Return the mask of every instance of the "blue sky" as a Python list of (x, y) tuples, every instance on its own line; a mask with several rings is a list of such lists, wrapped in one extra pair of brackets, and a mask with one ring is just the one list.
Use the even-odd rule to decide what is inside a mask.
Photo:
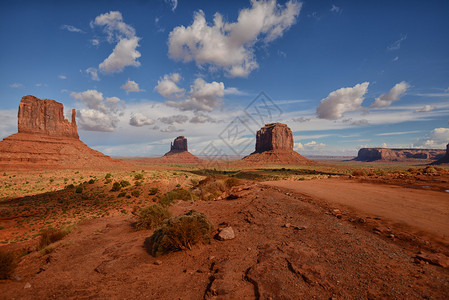
[(6, 1), (0, 3), (0, 113), (0, 139), (17, 132), (17, 110), (21, 97), (29, 94), (62, 102), (67, 111), (76, 107), (80, 138), (91, 147), (110, 155), (158, 155), (168, 151), (170, 141), (180, 134), (188, 137), (190, 151), (196, 154), (211, 154), (209, 149), (219, 149), (220, 153), (246, 155), (254, 150), (255, 132), (265, 123), (278, 121), (288, 124), (294, 134), (295, 148), (300, 154), (333, 155), (355, 155), (360, 147), (409, 147), (444, 148), (449, 141), (449, 1), (182, 1)]

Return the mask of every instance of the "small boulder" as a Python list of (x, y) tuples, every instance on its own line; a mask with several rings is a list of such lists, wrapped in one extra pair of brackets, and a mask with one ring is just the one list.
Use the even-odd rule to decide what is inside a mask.
[(229, 227), (222, 228), (218, 234), (217, 236), (219, 240), (223, 241), (226, 240), (230, 240), (235, 238), (235, 234), (233, 229), (231, 226), (227, 226)]

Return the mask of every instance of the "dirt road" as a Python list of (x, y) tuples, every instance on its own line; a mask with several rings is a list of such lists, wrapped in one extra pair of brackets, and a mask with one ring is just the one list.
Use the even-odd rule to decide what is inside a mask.
[(366, 214), (373, 215), (384, 219), (388, 219), (394, 223), (399, 224), (405, 224), (409, 226), (438, 236), (449, 243), (449, 193), (425, 190), (410, 189), (398, 186), (363, 183), (351, 180), (331, 179), (323, 179), (321, 180), (297, 181), (278, 181), (264, 182), (264, 184), (276, 187), (285, 188), (316, 198), (323, 200), (327, 202), (345, 206)]

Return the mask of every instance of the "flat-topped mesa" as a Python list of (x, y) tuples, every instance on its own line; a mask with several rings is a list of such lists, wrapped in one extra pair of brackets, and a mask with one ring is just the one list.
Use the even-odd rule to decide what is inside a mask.
[(272, 124), (267, 124), (258, 131), (256, 137), (256, 146), (255, 153), (261, 153), (266, 151), (279, 150), (284, 150), (293, 151), (293, 135), (291, 130), (286, 124), (278, 123), (270, 123)]
[(170, 150), (171, 153), (177, 153), (181, 152), (188, 151), (187, 140), (184, 136), (178, 136), (171, 145)]
[(400, 149), (378, 148), (362, 148), (358, 151), (358, 155), (354, 160), (363, 161), (374, 161), (378, 160), (389, 161), (400, 161), (414, 159), (436, 160), (444, 156), (444, 150), (436, 149)]
[(51, 136), (61, 136), (79, 139), (76, 122), (76, 113), (75, 109), (72, 109), (72, 120), (70, 123), (64, 116), (63, 109), (63, 104), (53, 100), (47, 99), (40, 99), (30, 95), (23, 97), (19, 105), (18, 118), (18, 133), (34, 133), (43, 134)]

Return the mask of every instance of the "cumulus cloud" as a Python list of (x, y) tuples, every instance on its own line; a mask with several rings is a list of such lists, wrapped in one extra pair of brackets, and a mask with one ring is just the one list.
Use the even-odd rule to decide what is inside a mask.
[(421, 108), (415, 110), (414, 112), (428, 112), (432, 111), (436, 109), (436, 107), (431, 105), (426, 105)]
[(374, 103), (372, 103), (370, 107), (375, 108), (381, 108), (390, 106), (393, 102), (399, 100), (405, 93), (410, 87), (410, 86), (407, 82), (403, 81), (394, 86), (387, 94), (383, 94), (380, 96), (376, 98)]
[(71, 25), (61, 25), (60, 29), (66, 30), (70, 32), (84, 33), (84, 31), (78, 28)]
[(338, 14), (342, 12), (342, 9), (339, 7), (333, 4), (332, 5), (332, 6), (330, 10), (330, 11)]
[(90, 75), (92, 80), (97, 81), (99, 81), (100, 80), (98, 74), (98, 70), (96, 68), (90, 67), (84, 71), (86, 72), (86, 73)]
[(181, 124), (187, 122), (189, 118), (187, 116), (183, 115), (175, 115), (167, 117), (162, 117), (157, 120), (161, 121), (163, 123), (167, 124), (172, 125), (175, 123)]
[(449, 128), (435, 128), (428, 134), (424, 137), (418, 140), (417, 144), (416, 145), (417, 147), (426, 148), (445, 148), (446, 146), (449, 142)]
[(216, 121), (215, 119), (209, 116), (204, 114), (198, 113), (198, 114), (191, 118), (189, 122), (194, 124), (203, 123), (215, 123)]
[(185, 89), (178, 87), (177, 83), (181, 80), (181, 76), (177, 72), (172, 74), (163, 75), (165, 76), (159, 80), (157, 85), (155, 88), (156, 91), (163, 96), (163, 97), (172, 99), (173, 98), (178, 98), (183, 97), (185, 93)]
[(317, 143), (316, 141), (313, 141), (303, 144), (299, 142), (297, 143), (295, 143), (295, 149), (298, 150), (316, 150), (322, 148), (326, 146), (326, 144), (322, 143)]
[(68, 78), (64, 75), (59, 75), (58, 78), (62, 79), (66, 79)]
[(183, 129), (178, 129), (174, 126), (168, 126), (167, 128), (161, 129), (160, 128), (160, 132), (169, 133), (177, 132), (181, 132), (185, 130)]
[(169, 36), (169, 56), (174, 60), (187, 62), (194, 61), (198, 66), (209, 65), (211, 70), (222, 69), (231, 77), (246, 77), (258, 66), (254, 52), (254, 46), (259, 40), (268, 43), (278, 38), (295, 23), (300, 11), (302, 4), (293, 0), (289, 1), (283, 6), (277, 4), (275, 0), (263, 0), (259, 1), (253, 0), (251, 8), (240, 10), (237, 22), (231, 23), (225, 22), (221, 14), (215, 12), (213, 26), (207, 23), (203, 11), (195, 12), (193, 24), (187, 27), (179, 26), (173, 29)]
[(249, 95), (245, 92), (241, 91), (238, 89), (234, 87), (229, 87), (231, 88), (225, 88), (224, 93), (226, 95), (238, 95), (240, 96)]
[(364, 96), (368, 90), (369, 82), (363, 82), (365, 83), (358, 84), (353, 87), (341, 88), (337, 90), (330, 93), (326, 98), (322, 99), (316, 111), (318, 118), (325, 119), (333, 120), (342, 118), (344, 113), (354, 111), (361, 110), (362, 108), (361, 104), (362, 104), (364, 100)]
[(100, 43), (101, 42), (97, 39), (93, 39), (92, 38), (91, 43), (93, 46), (98, 46)]
[(123, 115), (123, 113), (125, 106), (124, 101), (119, 99), (118, 97), (104, 97), (102, 93), (96, 90), (87, 90), (83, 92), (73, 92), (69, 95), (74, 99), (77, 100), (87, 107), (87, 109), (83, 108), (78, 111), (78, 118), (81, 129), (92, 131), (114, 131), (119, 121), (119, 116)]
[(128, 79), (128, 81), (123, 85), (119, 88), (126, 90), (127, 95), (130, 92), (141, 92), (145, 90), (141, 89), (140, 89), (138, 84), (134, 81)]
[(91, 27), (98, 26), (103, 27), (104, 31), (107, 35), (107, 41), (110, 43), (117, 43), (113, 51), (99, 66), (99, 70), (104, 73), (117, 73), (122, 72), (125, 67), (130, 66), (139, 67), (140, 63), (137, 59), (142, 55), (136, 49), (139, 45), (140, 38), (136, 36), (135, 29), (131, 26), (123, 22), (122, 14), (118, 11), (110, 11), (109, 13), (101, 14), (95, 18), (94, 22), (91, 22)]
[(154, 123), (154, 121), (152, 120), (140, 113), (134, 113), (131, 117), (129, 123), (131, 126), (140, 127), (147, 125), (153, 125)]
[(206, 111), (210, 112), (219, 107), (223, 104), (224, 90), (225, 90), (223, 82), (214, 82), (208, 83), (201, 78), (197, 78), (194, 82), (190, 89), (189, 94), (184, 100), (178, 101), (165, 101), (166, 105), (173, 107), (179, 108), (181, 110), (186, 111), (190, 110), (198, 112), (199, 111)]

